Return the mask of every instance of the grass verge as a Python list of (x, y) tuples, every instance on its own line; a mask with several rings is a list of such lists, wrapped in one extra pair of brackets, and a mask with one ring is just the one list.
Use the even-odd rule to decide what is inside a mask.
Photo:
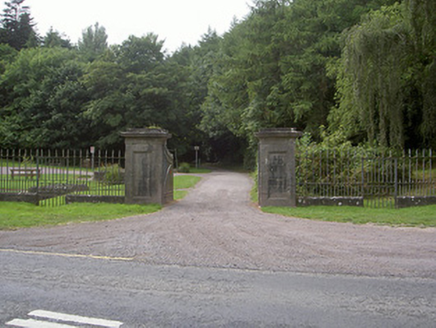
[(411, 227), (436, 227), (436, 205), (398, 209), (369, 208), (357, 207), (346, 207), (315, 206), (294, 208), (282, 207), (267, 207), (261, 208), (264, 212), (294, 217), (302, 218), (325, 221), (343, 222), (347, 222), (355, 224), (369, 224)]
[(174, 198), (175, 200), (179, 200), (183, 198), (188, 194), (188, 190), (187, 189), (193, 188), (201, 179), (201, 177), (194, 176), (188, 175), (178, 175), (174, 177)]
[[(345, 223), (362, 224), (370, 224), (394, 226), (415, 227), (436, 227), (436, 204), (429, 206), (415, 207), (400, 209), (373, 208), (363, 207), (352, 207), (346, 206), (342, 207), (326, 206), (315, 206), (291, 208), (287, 207), (266, 207), (262, 208), (263, 212), (293, 217), (324, 221)], [(251, 198), (254, 203), (258, 203), (258, 189), (256, 173), (252, 173), (251, 176), (255, 182), (254, 186), (251, 191)]]
[(179, 175), (174, 177), (174, 187), (176, 190), (179, 189), (188, 189), (194, 187), (201, 179), (201, 177), (194, 176), (188, 175)]
[(32, 204), (11, 202), (2, 202), (0, 209), (0, 230), (14, 230), (20, 228), (55, 225), (60, 225), (70, 223), (74, 223), (111, 220), (119, 218), (143, 214), (149, 214), (157, 211), (161, 209), (161, 205), (136, 205), (114, 204), (101, 203), (97, 204), (84, 204), (80, 203), (51, 207), (46, 207), (36, 206)]
[[(60, 196), (58, 202), (59, 206), (52, 207), (46, 206), (36, 206), (32, 204), (12, 202), (2, 202), (0, 208), (0, 230), (12, 230), (31, 227), (60, 225), (64, 224), (86, 222), (111, 220), (124, 217), (145, 214), (149, 214), (158, 211), (162, 208), (160, 205), (140, 205), (110, 204), (104, 203), (94, 204), (78, 203), (66, 205), (64, 200), (65, 196)], [(175, 176), (174, 180), (175, 194), (175, 199), (181, 199), (187, 195), (187, 189), (194, 187), (202, 178), (188, 175)]]

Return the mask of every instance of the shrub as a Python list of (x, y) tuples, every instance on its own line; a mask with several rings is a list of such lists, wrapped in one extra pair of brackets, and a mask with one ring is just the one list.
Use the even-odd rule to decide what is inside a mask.
[(104, 182), (110, 184), (118, 184), (123, 183), (124, 177), (124, 175), (120, 168), (118, 164), (114, 164), (106, 167), (105, 173), (104, 176)]
[(183, 173), (190, 173), (190, 164), (185, 162), (182, 163), (181, 162), (178, 168), (178, 172)]
[[(395, 149), (385, 149), (380, 147), (365, 145), (353, 146), (350, 142), (340, 138), (335, 138), (324, 135), (324, 140), (320, 143), (314, 142), (310, 134), (306, 133), (296, 143), (297, 147), (296, 156), (296, 164), (297, 194), (303, 196), (356, 196), (362, 194), (362, 179), (367, 182), (393, 182), (395, 162), (398, 170), (402, 174), (401, 179), (408, 180), (407, 161), (402, 152)], [(397, 164), (393, 159), (395, 156), (399, 157)], [(365, 190), (365, 193), (372, 193), (372, 190)]]

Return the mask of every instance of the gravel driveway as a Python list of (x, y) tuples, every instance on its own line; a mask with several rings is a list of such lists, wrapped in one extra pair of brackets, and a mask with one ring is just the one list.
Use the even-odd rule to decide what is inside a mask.
[(157, 264), (300, 272), (409, 277), (436, 278), (436, 229), (398, 228), (314, 221), (262, 213), (249, 199), (249, 191), (252, 185), (251, 179), (245, 174), (217, 171), (203, 176), (202, 181), (182, 201), (171, 204), (158, 213), (105, 222), (74, 224), (56, 227), (24, 229), (16, 231), (0, 231), (0, 249), (8, 249), (131, 258), (136, 261)]

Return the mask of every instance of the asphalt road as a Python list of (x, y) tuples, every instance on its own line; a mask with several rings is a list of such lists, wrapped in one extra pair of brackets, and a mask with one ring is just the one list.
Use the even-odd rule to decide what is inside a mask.
[[(374, 277), (263, 271), (151, 265), (134, 261), (115, 260), (107, 258), (77, 257), (9, 251), (2, 250), (0, 254), (0, 327), (13, 327), (5, 324), (17, 319), (27, 320), (32, 311), (41, 310), (109, 320), (122, 323), (121, 327), (323, 327), (435, 327), (436, 317), (436, 283), (435, 279)], [(69, 323), (66, 327), (94, 327), (98, 326)]]

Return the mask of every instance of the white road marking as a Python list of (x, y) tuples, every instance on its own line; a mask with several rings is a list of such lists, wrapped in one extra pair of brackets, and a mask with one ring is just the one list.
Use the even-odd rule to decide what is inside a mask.
[(72, 258), (86, 258), (104, 260), (128, 261), (133, 261), (134, 259), (135, 258), (115, 257), (102, 256), (88, 255), (75, 254), (57, 253), (44, 252), (34, 251), (28, 251), (9, 249), (0, 249), (0, 252), (9, 253), (25, 254), (34, 255), (43, 255), (54, 256)]
[[(40, 310), (35, 310), (27, 314), (30, 316), (36, 318), (40, 320), (30, 319), (25, 320), (21, 319), (15, 319), (6, 323), (6, 325), (25, 328), (67, 328), (78, 327), (74, 324), (96, 326), (107, 328), (118, 328), (124, 323), (117, 321), (87, 317), (67, 314), (48, 311)], [(60, 322), (64, 322), (71, 323), (71, 325), (67, 324), (45, 321), (41, 321), (45, 319)]]
[(110, 328), (119, 328), (123, 324), (122, 322), (102, 319), (86, 317), (53, 312), (41, 310), (35, 310), (37, 311), (29, 312), (29, 316), (40, 318), (50, 319), (58, 321), (71, 322), (75, 323), (92, 325)]
[(15, 319), (11, 321), (6, 323), (6, 325), (25, 328), (70, 328), (74, 327), (74, 326), (62, 324), (43, 321), (40, 321), (31, 319), (25, 320), (19, 319)]

